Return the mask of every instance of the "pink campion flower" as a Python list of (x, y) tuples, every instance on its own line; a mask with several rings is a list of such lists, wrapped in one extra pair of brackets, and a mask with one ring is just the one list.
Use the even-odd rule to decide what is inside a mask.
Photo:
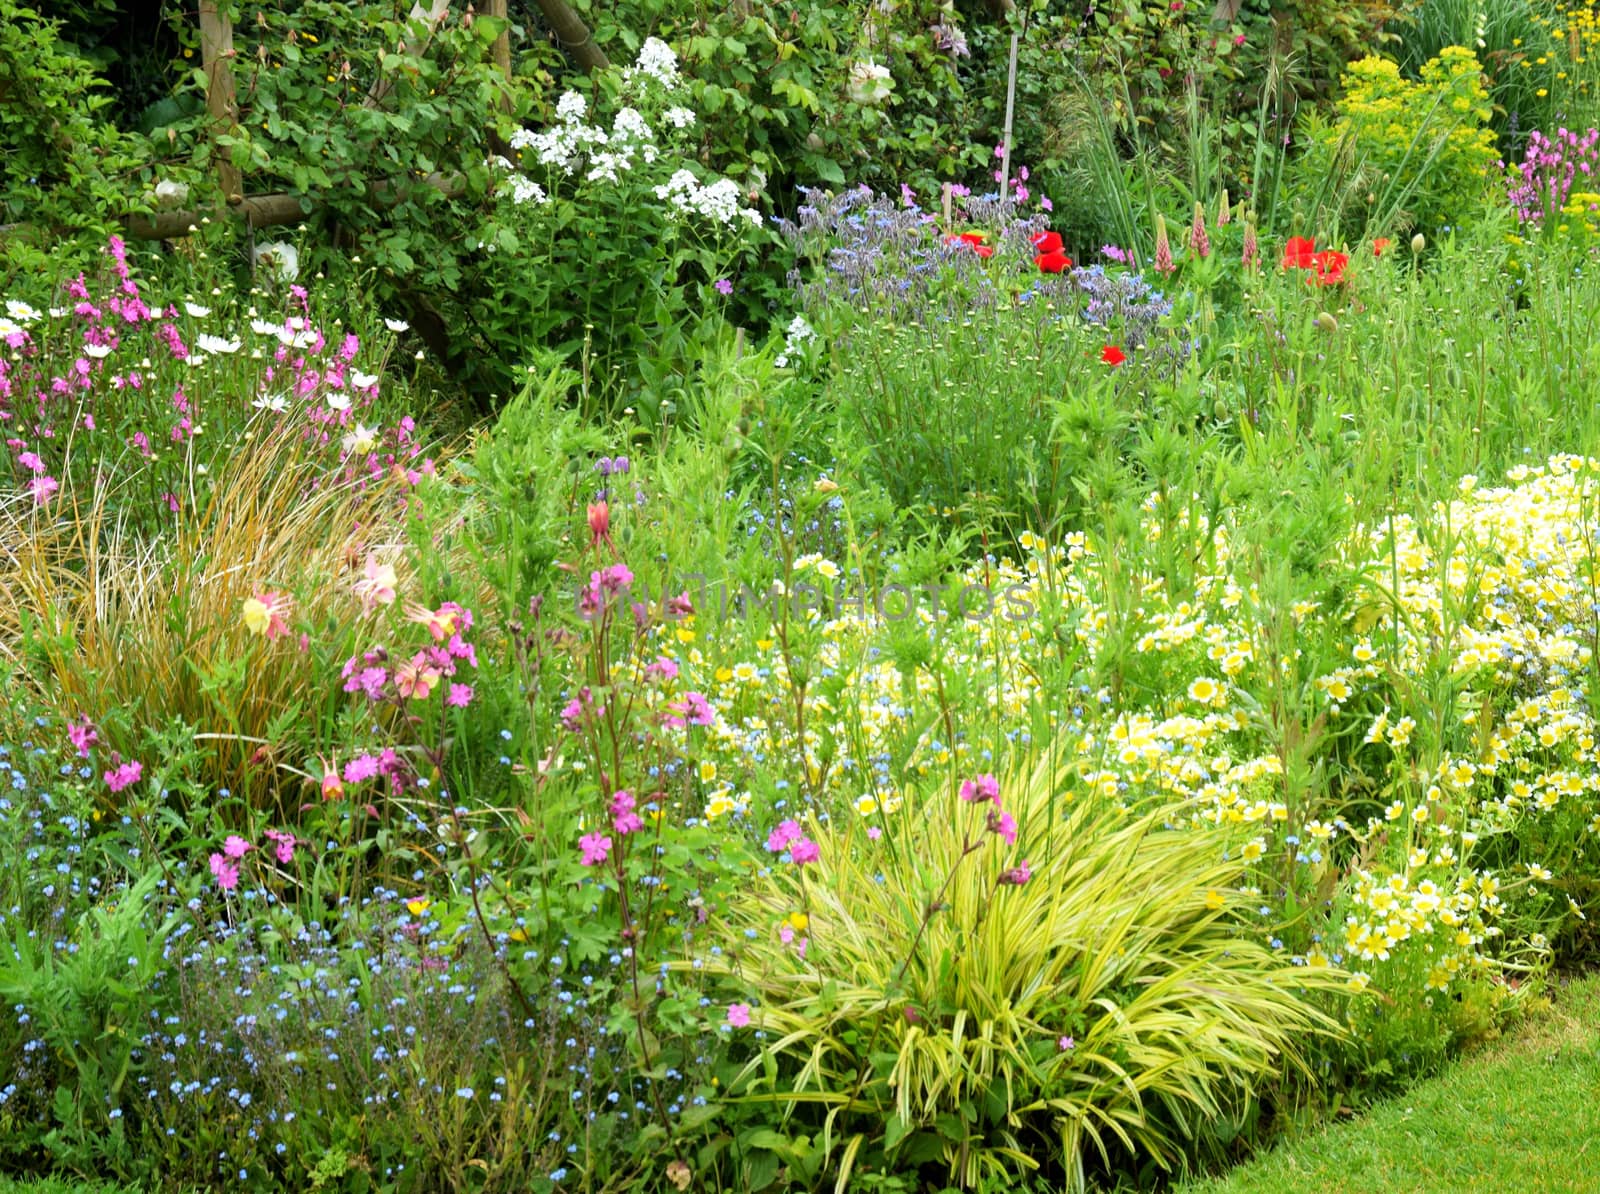
[(726, 1021), (731, 1027), (741, 1028), (749, 1026), (751, 1019), (751, 1006), (745, 1003), (734, 1003), (728, 1007), (726, 1014)]
[(297, 839), (294, 833), (268, 829), (263, 832), (265, 837), (274, 843), (274, 855), (279, 864), (286, 864), (293, 861)]
[(597, 832), (579, 837), (583, 865), (590, 866), (597, 865), (605, 861), (612, 847), (612, 839)]
[(378, 776), (380, 768), (380, 762), (378, 758), (369, 754), (363, 754), (354, 757), (346, 764), (343, 775), (345, 782), (354, 784)]
[(229, 862), (221, 853), (212, 853), (209, 858), (209, 867), (219, 887), (225, 891), (232, 891), (237, 888), (239, 877), (239, 866)]
[(675, 661), (664, 655), (659, 655), (655, 661), (644, 668), (644, 676), (646, 680), (659, 679), (664, 682), (669, 682), (677, 678), (679, 674), (679, 668)]
[(998, 780), (994, 775), (985, 773), (962, 783), (959, 792), (961, 800), (969, 802), (998, 802), (1000, 794)]
[(1000, 883), (1004, 885), (1021, 886), (1030, 881), (1032, 874), (1029, 861), (1025, 858), (1017, 867), (1009, 868), (1000, 875)]
[(37, 454), (31, 451), (24, 451), (18, 457), (18, 463), (23, 467), (34, 473), (43, 473), (47, 471), (45, 463)]
[(820, 849), (817, 843), (806, 837), (801, 837), (792, 844), (790, 850), (791, 859), (797, 866), (815, 862), (820, 858)]
[(770, 852), (777, 853), (781, 852), (793, 842), (803, 838), (803, 831), (800, 825), (794, 820), (784, 820), (770, 832), (765, 848)]
[(469, 685), (457, 683), (451, 683), (447, 697), (447, 704), (454, 707), (463, 708), (467, 707), (472, 701), (474, 694), (473, 688)]
[(67, 724), (67, 733), (69, 740), (81, 758), (90, 758), (90, 749), (98, 740), (98, 733), (87, 714), (83, 714)]
[(711, 726), (715, 720), (715, 712), (706, 697), (698, 691), (689, 691), (681, 699), (668, 704), (669, 716), (665, 717), (666, 724), (682, 729), (687, 724), (703, 726)]
[(1017, 825), (1010, 813), (1003, 810), (997, 804), (995, 809), (989, 812), (986, 822), (987, 829), (1001, 837), (1009, 845), (1015, 845), (1017, 834)]
[(55, 478), (48, 476), (36, 476), (28, 482), (27, 489), (37, 505), (44, 505), (59, 488), (59, 484)]
[(253, 849), (253, 845), (236, 835), (228, 835), (224, 842), (222, 852), (227, 858), (235, 860), (240, 859), (247, 853)]
[(115, 765), (113, 769), (105, 771), (103, 777), (111, 792), (118, 793), (138, 782), (142, 776), (142, 764), (136, 761), (121, 762), (120, 757), (114, 754), (113, 759)]
[(643, 829), (643, 822), (635, 810), (636, 800), (631, 793), (625, 790), (618, 790), (613, 796), (610, 803), (614, 830), (621, 836)]

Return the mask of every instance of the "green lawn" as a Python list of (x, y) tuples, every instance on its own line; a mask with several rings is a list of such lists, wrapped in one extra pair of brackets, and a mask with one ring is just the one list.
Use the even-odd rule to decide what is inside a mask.
[(1600, 975), (1561, 988), (1554, 996), (1554, 1006), (1494, 1045), (1356, 1119), (1278, 1147), (1222, 1178), (1185, 1185), (1182, 1194), (1266, 1194), (1315, 1191), (1342, 1194), (1421, 1192), (1513, 1191), (1600, 1191)]

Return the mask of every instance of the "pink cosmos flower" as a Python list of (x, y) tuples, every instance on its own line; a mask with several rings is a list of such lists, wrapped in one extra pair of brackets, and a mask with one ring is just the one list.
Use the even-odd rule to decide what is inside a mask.
[(605, 861), (612, 847), (612, 839), (597, 832), (580, 837), (579, 842), (582, 854), (582, 864), (588, 866), (597, 865)]

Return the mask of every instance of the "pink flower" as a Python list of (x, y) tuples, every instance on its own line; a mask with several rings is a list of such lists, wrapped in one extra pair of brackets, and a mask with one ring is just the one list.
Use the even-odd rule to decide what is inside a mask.
[(428, 698), (441, 679), (440, 670), (431, 664), (425, 655), (420, 653), (411, 659), (398, 665), (395, 670), (396, 687), (401, 697), (422, 701)]
[(456, 683), (451, 683), (447, 699), (447, 705), (464, 708), (469, 705), (473, 698), (474, 692), (472, 686)]
[(962, 783), (959, 794), (961, 799), (968, 802), (999, 801), (999, 783), (993, 774), (983, 774)]
[(139, 781), (142, 776), (142, 764), (136, 761), (121, 763), (119, 757), (114, 754), (113, 758), (119, 762), (115, 769), (104, 772), (104, 779), (110, 790), (114, 793), (120, 792)]
[(379, 760), (374, 756), (367, 753), (353, 757), (346, 765), (343, 774), (344, 781), (348, 783), (357, 783), (375, 777), (379, 772)]
[(458, 621), (464, 621), (465, 627), (470, 627), (470, 617), (463, 617), (466, 612), (454, 602), (445, 602), (435, 611), (416, 604), (409, 605), (406, 611), (407, 619), (427, 627), (435, 642), (445, 642), (456, 630)]
[(583, 865), (590, 866), (597, 865), (605, 861), (612, 847), (612, 839), (597, 832), (582, 836), (579, 840)]
[(664, 719), (668, 725), (682, 728), (686, 722), (693, 725), (706, 726), (712, 725), (715, 720), (715, 713), (705, 696), (697, 691), (690, 691), (678, 700), (668, 705), (669, 715)]
[(1024, 859), (1019, 866), (1004, 871), (1000, 877), (1000, 883), (1004, 885), (1021, 886), (1027, 883), (1031, 878), (1031, 868), (1028, 860)]
[(275, 844), (274, 852), (277, 862), (285, 864), (291, 862), (294, 857), (294, 852), (297, 839), (293, 833), (268, 829), (264, 831), (266, 837)]
[(1069, 1035), (1060, 1037), (1058, 1041), (1058, 1046), (1059, 1050), (1064, 1052), (1073, 1050), (1075, 1047), (1075, 1042), (1073, 1037)]
[(287, 595), (275, 592), (266, 593), (253, 595), (244, 601), (241, 615), (247, 630), (251, 633), (263, 636), (270, 642), (288, 633), (288, 627), (284, 617), (292, 603)]
[(636, 801), (632, 794), (625, 790), (618, 790), (613, 796), (610, 803), (614, 830), (620, 835), (625, 835), (643, 828), (643, 822), (635, 811)]
[(254, 847), (250, 843), (236, 835), (229, 835), (225, 840), (223, 847), (223, 853), (227, 858), (235, 860), (240, 859)]
[(44, 505), (59, 488), (57, 480), (49, 476), (36, 476), (28, 482), (27, 489), (37, 505)]
[(1017, 825), (1012, 815), (997, 806), (989, 812), (986, 824), (987, 829), (1001, 837), (1009, 845), (1015, 845), (1017, 833)]
[(792, 844), (790, 854), (792, 861), (797, 865), (803, 865), (817, 861), (820, 857), (820, 849), (817, 844), (809, 838), (801, 837)]
[(382, 564), (376, 555), (369, 553), (366, 560), (362, 577), (353, 583), (352, 592), (361, 602), (364, 613), (370, 613), (378, 605), (392, 604), (396, 599), (397, 576), (393, 564)]
[(734, 1003), (727, 1008), (726, 1021), (730, 1026), (738, 1028), (747, 1027), (751, 1021), (751, 1007), (744, 1003)]
[(772, 830), (767, 840), (766, 845), (767, 850), (774, 853), (783, 852), (792, 842), (803, 839), (804, 835), (800, 825), (793, 820), (785, 820)]
[(677, 678), (679, 669), (675, 661), (664, 655), (659, 655), (657, 660), (646, 667), (644, 673), (646, 679), (660, 679), (664, 682), (669, 682)]
[(67, 732), (70, 741), (80, 757), (86, 758), (90, 757), (90, 749), (98, 740), (97, 731), (87, 715), (83, 714), (77, 719), (68, 723)]
[(210, 869), (220, 888), (226, 891), (236, 890), (239, 878), (239, 868), (226, 860), (221, 853), (212, 853), (209, 858)]

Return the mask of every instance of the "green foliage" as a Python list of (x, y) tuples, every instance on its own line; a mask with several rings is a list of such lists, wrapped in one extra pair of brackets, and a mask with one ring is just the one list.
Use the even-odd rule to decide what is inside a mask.
[[(1317, 192), (1326, 194), (1330, 180), (1337, 189), (1330, 226), (1352, 236), (1407, 225), (1431, 232), (1443, 224), (1464, 223), (1483, 205), (1496, 157), (1493, 134), (1488, 128), (1491, 112), (1478, 61), (1472, 50), (1452, 45), (1423, 65), (1419, 81), (1405, 79), (1395, 63), (1373, 56), (1354, 63), (1343, 79), (1345, 90), (1331, 122), (1309, 115), (1304, 131), (1310, 147), (1298, 164), (1301, 179), (1324, 181)], [(1314, 188), (1302, 183), (1302, 194)]]
[(0, 143), (9, 147), (0, 166), (0, 223), (28, 226), (0, 232), (0, 283), (14, 275), (45, 269), (57, 271), (65, 264), (45, 251), (54, 238), (81, 232), (104, 232), (127, 211), (139, 177), (147, 177), (152, 154), (142, 139), (120, 131), (103, 118), (111, 98), (92, 64), (60, 40), (58, 24), (13, 0), (0, 1)]
[[(822, 853), (814, 868), (780, 865), (763, 874), (731, 920), (751, 941), (738, 944), (740, 987), (755, 996), (753, 1018), (767, 1037), (732, 1089), (742, 1102), (782, 1108), (792, 1128), (819, 1134), (831, 1167), (843, 1174), (864, 1163), (910, 1169), (930, 1162), (962, 1188), (1040, 1167), (1052, 1180), (1076, 1189), (1109, 1158), (1176, 1168), (1217, 1122), (1243, 1112), (1273, 1076), (1298, 1065), (1301, 1034), (1335, 1028), (1306, 998), (1334, 987), (1340, 975), (1291, 970), (1222, 910), (1222, 894), (1244, 882), (1244, 868), (1222, 832), (1175, 833), (1166, 827), (1180, 812), (1165, 805), (1125, 808), (1096, 799), (1048, 761), (1001, 789), (997, 804), (970, 803), (951, 780), (907, 795), (907, 807), (874, 843), (854, 823), (816, 835)], [(1001, 805), (1017, 824), (1014, 845), (995, 833)], [(808, 938), (802, 951), (778, 927), (799, 917)]]

